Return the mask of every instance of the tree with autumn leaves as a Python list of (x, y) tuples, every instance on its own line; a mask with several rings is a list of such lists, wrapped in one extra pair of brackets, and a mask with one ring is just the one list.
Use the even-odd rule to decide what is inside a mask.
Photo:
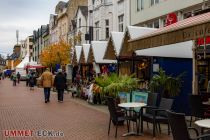
[(55, 67), (56, 64), (65, 65), (69, 63), (70, 63), (70, 50), (72, 46), (63, 41), (61, 41), (59, 42), (51, 45), (42, 50), (40, 57), (41, 64), (44, 66), (51, 67), (49, 68)]

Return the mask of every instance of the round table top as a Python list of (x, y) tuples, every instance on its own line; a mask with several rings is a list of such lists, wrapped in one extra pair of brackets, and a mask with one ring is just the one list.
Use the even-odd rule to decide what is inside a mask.
[(210, 119), (205, 119), (201, 120), (195, 121), (195, 124), (199, 126), (200, 127), (206, 128), (210, 128)]
[(201, 103), (205, 105), (210, 105), (210, 102), (208, 101), (204, 102)]
[(144, 103), (134, 102), (131, 102), (127, 103), (122, 103), (118, 104), (119, 107), (128, 108), (133, 108), (146, 106), (146, 104)]

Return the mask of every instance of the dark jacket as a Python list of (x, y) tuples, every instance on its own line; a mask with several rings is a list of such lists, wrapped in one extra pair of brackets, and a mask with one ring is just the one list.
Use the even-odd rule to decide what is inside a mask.
[(65, 75), (60, 72), (61, 73), (58, 73), (55, 77), (54, 81), (54, 85), (56, 88), (57, 89), (65, 89), (66, 87), (66, 80)]

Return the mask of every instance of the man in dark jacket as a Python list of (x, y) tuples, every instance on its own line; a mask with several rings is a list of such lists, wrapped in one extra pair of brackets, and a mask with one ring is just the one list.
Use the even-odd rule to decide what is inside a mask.
[(56, 87), (58, 95), (58, 102), (63, 102), (63, 96), (64, 90), (66, 86), (66, 80), (65, 76), (62, 72), (62, 69), (58, 69), (58, 73), (55, 77), (54, 82), (54, 86)]

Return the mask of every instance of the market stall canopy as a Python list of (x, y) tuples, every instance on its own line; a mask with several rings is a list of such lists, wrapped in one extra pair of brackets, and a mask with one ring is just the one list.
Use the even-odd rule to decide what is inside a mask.
[(85, 59), (85, 63), (87, 63), (88, 56), (90, 48), (90, 44), (84, 44), (82, 45), (83, 47), (84, 55)]
[(90, 51), (88, 57), (88, 61), (89, 63), (93, 63), (94, 62), (98, 64), (111, 63), (116, 63), (116, 61), (114, 60), (109, 60), (103, 59), (104, 54), (107, 46), (107, 41), (92, 41), (91, 44)]
[(151, 56), (162, 57), (179, 58), (192, 58), (193, 51), (192, 53), (192, 51), (193, 41), (186, 41), (188, 42), (183, 42), (169, 45), (161, 46), (153, 48), (144, 49), (142, 50), (138, 50), (136, 51), (136, 55), (141, 56)]
[(22, 61), (21, 60), (20, 65), (19, 63), (16, 67), (16, 69), (24, 69), (27, 64), (28, 62), (29, 64), (29, 54), (26, 54), (26, 55)]
[(123, 40), (124, 34), (123, 32), (111, 32), (111, 34), (108, 41), (107, 45), (107, 49), (106, 49), (104, 58), (108, 58), (106, 59), (113, 58), (117, 58), (115, 57), (119, 55)]
[(86, 62), (85, 61), (85, 57), (84, 53), (83, 46), (82, 47), (81, 54), (79, 63), (81, 64), (85, 64)]
[[(116, 35), (118, 34), (113, 34), (112, 40), (117, 43), (114, 44), (114, 43), (108, 45), (108, 47), (104, 57), (106, 59), (116, 60), (116, 56), (119, 57), (130, 57), (132, 56), (132, 52), (129, 52), (128, 40), (136, 38), (146, 34), (155, 30), (157, 30), (158, 29), (143, 27), (131, 26), (127, 26), (125, 32), (123, 34), (122, 40), (120, 40), (120, 37)], [(121, 44), (120, 46), (116, 46), (117, 44)]]
[(26, 69), (35, 68), (33, 69), (40, 68), (45, 68), (47, 66), (42, 66), (41, 64), (37, 64), (37, 62), (33, 61), (29, 61), (31, 62), (28, 62), (25, 66)]
[(81, 62), (80, 61), (82, 49), (82, 46), (75, 46), (76, 55), (77, 63)]
[(165, 27), (159, 29), (150, 33), (144, 35), (140, 37), (133, 39), (132, 38), (129, 42), (129, 46), (130, 52), (137, 50), (148, 48), (155, 47), (172, 44), (182, 42), (191, 40), (195, 40), (199, 38), (204, 38), (202, 37), (210, 36), (210, 12), (204, 14), (188, 18), (175, 23)]
[(72, 59), (72, 63), (74, 66), (78, 64), (77, 63), (76, 52), (75, 48), (72, 50), (73, 54)]

